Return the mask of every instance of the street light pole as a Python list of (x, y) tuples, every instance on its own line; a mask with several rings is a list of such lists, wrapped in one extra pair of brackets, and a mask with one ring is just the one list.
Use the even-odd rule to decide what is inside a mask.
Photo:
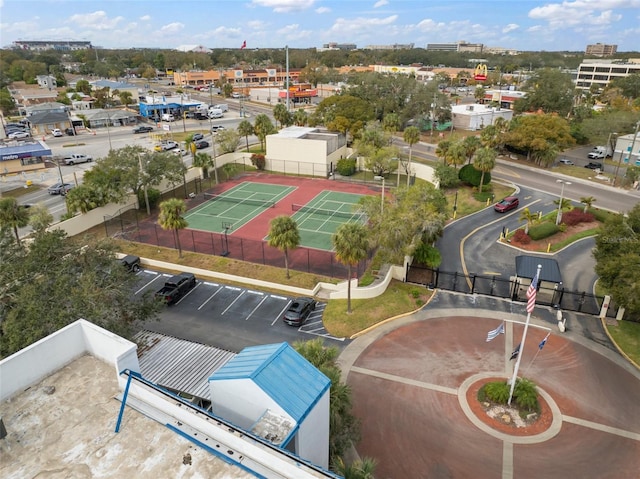
[(555, 181), (562, 184), (561, 191), (558, 208), (558, 211), (556, 219), (556, 225), (559, 225), (562, 217), (562, 208), (564, 189), (565, 185), (571, 185), (571, 182), (570, 182), (563, 180), (559, 179)]
[(382, 181), (381, 200), (381, 215), (383, 215), (384, 211), (384, 204), (385, 184), (385, 177), (383, 176), (375, 176), (374, 179), (379, 181), (381, 180)]

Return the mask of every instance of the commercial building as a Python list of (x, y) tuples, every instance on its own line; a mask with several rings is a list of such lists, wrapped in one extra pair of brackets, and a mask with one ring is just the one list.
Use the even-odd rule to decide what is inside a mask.
[[(299, 479), (339, 477), (292, 450), (296, 448), (315, 454), (328, 452), (329, 404), (329, 380), (286, 343), (248, 348), (237, 355), (173, 338), (155, 337), (142, 347), (84, 320), (79, 320), (0, 361), (2, 423), (7, 433), (3, 440), (3, 459), (0, 463), (1, 477), (34, 477), (54, 471), (59, 477), (177, 477)], [(189, 386), (200, 386), (199, 393), (208, 395), (215, 389), (215, 396), (209, 398), (213, 405), (239, 422), (251, 423), (246, 413), (260, 414), (247, 430), (192, 400), (193, 394), (182, 395), (182, 389)], [(192, 380), (199, 371), (203, 380)]]
[(624, 60), (615, 60), (593, 59), (583, 61), (579, 66), (576, 81), (576, 87), (582, 89), (589, 90), (593, 84), (604, 89), (614, 78), (623, 78), (633, 73), (640, 74), (640, 58), (633, 58)]
[(380, 45), (368, 45), (364, 47), (364, 49), (373, 50), (396, 50), (413, 49), (415, 44), (411, 43), (409, 44), (402, 44)]
[(601, 57), (610, 56), (614, 55), (617, 51), (617, 45), (614, 45), (597, 43), (595, 44), (587, 45), (585, 52), (588, 55), (598, 56)]
[(477, 104), (452, 105), (452, 114), (453, 128), (457, 130), (466, 130), (473, 131), (480, 130), (489, 125), (493, 125), (498, 118), (502, 118), (509, 122), (513, 117), (513, 111), (509, 109), (494, 107), (489, 105)]
[(426, 49), (432, 51), (448, 51), (459, 52), (482, 53), (485, 45), (479, 44), (468, 43), (465, 41), (460, 41), (453, 43), (428, 43)]
[(340, 50), (349, 51), (357, 49), (357, 45), (349, 43), (344, 44), (333, 42), (329, 43), (325, 44), (324, 43), (322, 48), (316, 49), (319, 51), (325, 51)]
[[(286, 69), (278, 67), (253, 70), (234, 69), (222, 70), (193, 71), (173, 72), (174, 85), (189, 86), (195, 87), (220, 82), (224, 84), (230, 83), (239, 88), (245, 87), (251, 87), (263, 84), (284, 84), (286, 80)], [(302, 69), (297, 69), (289, 68), (289, 82), (293, 83), (297, 82)]]
[(4, 140), (0, 141), (0, 175), (14, 174), (37, 170), (44, 168), (45, 160), (51, 157), (52, 153), (50, 148), (42, 141), (32, 138), (23, 140)]

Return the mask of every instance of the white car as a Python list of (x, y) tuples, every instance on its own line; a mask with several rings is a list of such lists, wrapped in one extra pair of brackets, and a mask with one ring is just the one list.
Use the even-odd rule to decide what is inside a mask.
[(241, 94), (237, 92), (233, 92), (231, 95), (232, 98), (236, 98), (237, 99), (241, 98)]
[(51, 131), (52, 136), (57, 137), (61, 137), (63, 136), (63, 132), (59, 129), (56, 128)]
[(31, 137), (30, 133), (23, 131), (14, 131), (8, 135), (8, 138), (13, 139), (20, 139), (29, 138)]

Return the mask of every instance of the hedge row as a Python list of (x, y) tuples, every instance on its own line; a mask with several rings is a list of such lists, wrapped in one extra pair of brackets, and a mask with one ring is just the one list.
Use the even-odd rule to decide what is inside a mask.
[(554, 223), (548, 222), (529, 227), (529, 235), (531, 239), (535, 241), (543, 239), (553, 235), (559, 231), (559, 227)]

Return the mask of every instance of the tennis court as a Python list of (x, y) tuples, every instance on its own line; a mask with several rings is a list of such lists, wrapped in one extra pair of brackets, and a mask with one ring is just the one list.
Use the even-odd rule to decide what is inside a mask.
[(274, 208), (277, 202), (281, 200), (297, 188), (296, 187), (250, 182), (244, 182), (219, 195), (205, 193), (205, 202), (197, 207), (187, 212), (183, 217), (189, 222), (189, 228), (220, 233), (229, 232), (239, 228), (270, 208)]
[(301, 246), (331, 251), (333, 248), (332, 237), (339, 226), (344, 223), (353, 222), (366, 223), (366, 218), (363, 212), (359, 211), (357, 203), (363, 195), (324, 190), (305, 205), (292, 204), (293, 218), (297, 223), (301, 239)]

